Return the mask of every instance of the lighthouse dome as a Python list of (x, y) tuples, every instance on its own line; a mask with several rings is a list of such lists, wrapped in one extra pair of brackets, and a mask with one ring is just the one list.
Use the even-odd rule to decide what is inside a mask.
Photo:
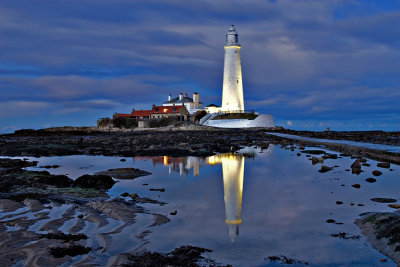
[(239, 45), (238, 40), (238, 35), (235, 29), (234, 25), (231, 25), (226, 36), (226, 46), (228, 46)]

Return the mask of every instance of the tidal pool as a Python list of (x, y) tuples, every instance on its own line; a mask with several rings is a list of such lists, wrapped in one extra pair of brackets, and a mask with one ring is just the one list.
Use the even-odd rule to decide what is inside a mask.
[[(120, 161), (121, 157), (87, 156), (43, 157), (29, 159), (39, 161), (38, 166), (58, 164), (59, 168), (48, 170), (54, 174), (67, 174), (72, 180), (84, 174), (91, 174), (112, 168), (132, 167), (150, 171), (151, 175), (137, 178), (133, 180), (119, 180), (108, 193), (112, 197), (118, 197), (124, 192), (137, 193), (142, 197), (148, 197), (169, 203), (162, 206), (151, 204), (140, 204), (152, 212), (167, 215), (171, 221), (160, 226), (148, 227), (150, 220), (143, 215), (136, 216), (136, 223), (112, 235), (112, 246), (107, 252), (97, 250), (91, 253), (101, 265), (112, 256), (129, 251), (140, 246), (153, 251), (168, 252), (182, 245), (192, 245), (207, 248), (214, 251), (205, 255), (220, 263), (238, 266), (252, 266), (279, 265), (279, 262), (269, 261), (268, 256), (282, 256), (315, 266), (396, 266), (391, 260), (381, 262), (386, 256), (373, 249), (361, 234), (354, 221), (362, 212), (381, 211), (393, 211), (387, 204), (372, 202), (371, 198), (382, 197), (399, 199), (399, 166), (392, 164), (391, 169), (378, 168), (374, 160), (367, 161), (370, 166), (362, 166), (363, 173), (357, 175), (348, 170), (355, 159), (340, 156), (336, 159), (326, 159), (323, 164), (334, 168), (330, 172), (322, 173), (318, 172), (321, 164), (312, 165), (311, 160), (305, 154), (297, 155), (299, 150), (292, 150), (270, 145), (268, 149), (249, 148), (236, 154), (223, 154), (205, 158), (191, 157), (146, 157), (126, 158), (125, 162)], [(369, 183), (364, 180), (373, 176), (372, 171), (378, 169), (384, 173), (373, 183)], [(146, 229), (152, 232), (140, 241), (137, 234)], [(349, 239), (343, 239), (330, 235), (344, 232)], [(165, 192), (148, 190), (165, 188)], [(361, 188), (353, 188), (352, 184), (360, 184)], [(327, 223), (327, 219), (333, 219), (337, 223)], [(33, 166), (30, 170), (43, 170)], [(176, 211), (176, 215), (169, 214)], [(330, 153), (338, 153), (326, 150)]]

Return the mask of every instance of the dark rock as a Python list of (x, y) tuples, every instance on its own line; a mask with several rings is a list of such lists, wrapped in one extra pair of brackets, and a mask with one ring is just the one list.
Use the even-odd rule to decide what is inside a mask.
[(139, 195), (136, 193), (132, 193), (134, 194), (129, 194), (129, 196), (130, 196), (132, 200), (136, 200), (140, 199)]
[(126, 162), (126, 159), (120, 159), (121, 162)]
[(337, 154), (326, 153), (323, 157), (325, 159), (337, 159), (338, 155), (337, 157)]
[(176, 215), (177, 213), (177, 211), (172, 211), (174, 212), (170, 212), (170, 215)]
[(49, 248), (49, 252), (53, 257), (57, 258), (61, 258), (68, 255), (69, 256), (74, 257), (78, 255), (81, 255), (89, 253), (92, 249), (92, 248), (79, 245), (72, 244), (65, 247), (57, 247)]
[(392, 198), (372, 198), (371, 201), (382, 203), (393, 203), (397, 202), (397, 200)]
[(333, 219), (329, 219), (325, 221), (328, 223), (333, 223), (337, 222)]
[(352, 187), (357, 188), (357, 189), (361, 187), (360, 184), (353, 184)]
[(360, 169), (361, 169), (361, 164), (359, 159), (358, 159), (354, 161), (351, 166), (351, 169), (355, 168)]
[(42, 168), (49, 169), (53, 168), (53, 169), (61, 167), (58, 165), (44, 165), (46, 166), (41, 166), (38, 168)]
[(360, 239), (360, 236), (358, 235), (354, 236), (348, 235), (348, 234), (344, 232), (340, 232), (340, 233), (329, 234), (333, 237), (336, 237), (347, 240), (350, 239), (354, 239), (352, 240), (359, 239)]
[(163, 188), (158, 189), (156, 188), (151, 188), (148, 190), (153, 191), (165, 192), (165, 189)]
[(22, 202), (27, 199), (34, 199), (38, 200), (42, 202), (47, 202), (47, 198), (48, 196), (47, 194), (28, 192), (30, 193), (21, 193), (9, 196), (9, 199), (19, 202)]
[(357, 174), (357, 175), (361, 173), (362, 169), (361, 171), (361, 164), (359, 159), (355, 160), (351, 166), (352, 172), (353, 174)]
[(106, 175), (83, 175), (75, 180), (73, 186), (76, 187), (89, 188), (93, 188), (101, 190), (107, 190), (111, 188), (115, 183), (115, 182), (110, 176)]
[[(188, 246), (182, 246), (169, 253), (162, 253), (146, 251), (139, 252), (128, 254), (128, 259), (129, 263), (128, 266), (186, 266), (200, 266), (196, 263), (203, 258), (202, 253), (207, 252), (211, 252), (211, 250), (192, 246)], [(209, 259), (207, 265), (215, 266), (215, 262)]]
[(312, 164), (314, 165), (318, 163), (323, 163), (323, 159), (322, 158), (318, 158), (314, 156), (310, 159), (312, 160)]
[(151, 173), (146, 171), (135, 168), (118, 168), (114, 169), (110, 169), (106, 171), (97, 172), (96, 174), (99, 175), (106, 175), (119, 179), (133, 179), (142, 176), (150, 175)]
[(319, 171), (320, 173), (324, 173), (329, 171), (333, 169), (332, 167), (327, 167), (329, 166), (322, 165)]
[(300, 152), (307, 154), (311, 154), (316, 155), (325, 154), (325, 151), (321, 150), (303, 150)]
[(125, 192), (120, 195), (123, 197), (128, 197), (130, 194), (127, 192)]
[(268, 260), (271, 262), (279, 262), (281, 264), (293, 264), (297, 266), (298, 265), (308, 265), (308, 263), (303, 261), (292, 259), (291, 259), (287, 257), (282, 255), (283, 256), (268, 256)]
[(340, 205), (344, 203), (341, 201), (336, 201), (336, 204), (339, 205)]
[(367, 161), (367, 159), (363, 157), (358, 160), (362, 163), (366, 163)]
[(364, 180), (370, 183), (372, 183), (376, 182), (376, 179), (371, 177), (369, 178), (367, 178)]
[(382, 175), (382, 172), (378, 170), (375, 170), (371, 173), (375, 176), (378, 176)]
[(70, 187), (74, 182), (74, 181), (65, 175), (47, 175), (40, 177), (38, 180), (39, 183), (51, 185), (58, 187)]
[(377, 167), (386, 168), (390, 168), (390, 162), (379, 162), (381, 163), (377, 163)]
[(395, 209), (400, 209), (400, 204), (389, 204), (388, 206)]
[(53, 233), (41, 234), (40, 233), (39, 238), (56, 239), (61, 240), (65, 242), (78, 241), (83, 239), (87, 239), (87, 237), (86, 235), (81, 233), (77, 234), (65, 234), (61, 232), (59, 233)]
[(31, 161), (16, 159), (4, 158), (0, 158), (0, 167), (5, 168), (14, 168), (18, 169), (22, 168), (29, 167), (37, 166), (38, 161)]
[(399, 252), (400, 244), (400, 214), (397, 212), (392, 213), (387, 212), (383, 213), (367, 213), (360, 215), (363, 216), (354, 222), (360, 227), (362, 233), (366, 235), (367, 239), (372, 245), (376, 249), (381, 252), (385, 254), (389, 257), (399, 266), (400, 262), (400, 256)]

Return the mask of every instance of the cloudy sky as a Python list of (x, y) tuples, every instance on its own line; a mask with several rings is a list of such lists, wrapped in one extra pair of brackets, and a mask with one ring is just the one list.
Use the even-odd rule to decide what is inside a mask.
[(70, 125), (81, 126), (94, 125), (99, 117), (111, 117), (114, 112), (128, 113), (133, 109), (148, 109), (153, 103), (161, 104), (170, 94), (199, 92), (203, 104), (221, 103), (223, 63), (225, 34), (232, 23), (236, 26), (241, 44), (245, 102), (245, 108), (272, 114), (277, 124), (287, 128), (321, 130), (328, 128), (336, 130), (400, 130), (400, 0), (226, 0), (159, 0), (0, 0), (0, 133), (22, 128), (38, 128)]

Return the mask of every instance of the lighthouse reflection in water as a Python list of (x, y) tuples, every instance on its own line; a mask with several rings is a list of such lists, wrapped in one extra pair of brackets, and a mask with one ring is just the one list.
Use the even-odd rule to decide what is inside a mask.
[(242, 201), (243, 189), (244, 171), (244, 167), (245, 157), (240, 154), (224, 154), (220, 155), (212, 156), (207, 158), (207, 164), (216, 164), (221, 163), (222, 165), (224, 192), (225, 213), (226, 217), (225, 222), (228, 226), (228, 232), (231, 242), (234, 242), (236, 238), (239, 234), (239, 226), (242, 222), (241, 215)]
[[(169, 168), (170, 175), (174, 171), (179, 172), (181, 176), (187, 175), (190, 169), (193, 169), (193, 174), (195, 177), (199, 176), (199, 169), (204, 163), (210, 165), (221, 164), (222, 168), (224, 193), (225, 215), (225, 222), (228, 227), (228, 232), (231, 242), (234, 242), (239, 234), (239, 226), (242, 222), (241, 215), (243, 190), (244, 174), (245, 158), (247, 157), (254, 158), (257, 152), (257, 149), (248, 148), (236, 154), (229, 153), (216, 155), (205, 158), (193, 157), (185, 157), (177, 158), (165, 157), (153, 158), (153, 164), (162, 163)], [(263, 156), (269, 156), (273, 150), (273, 146), (271, 145), (266, 149), (261, 151)]]

